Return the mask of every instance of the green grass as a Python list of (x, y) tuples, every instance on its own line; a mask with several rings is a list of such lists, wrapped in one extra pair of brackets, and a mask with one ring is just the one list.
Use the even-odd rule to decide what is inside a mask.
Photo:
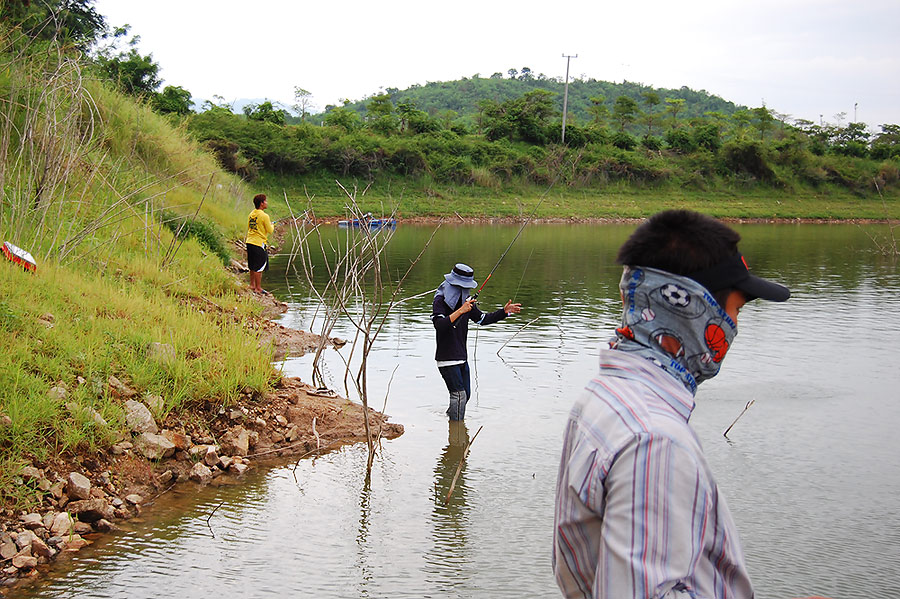
[[(106, 381), (113, 375), (141, 394), (162, 396), (165, 405), (156, 416), (180, 415), (197, 406), (231, 403), (246, 386), (265, 392), (276, 375), (271, 365), (272, 347), (260, 347), (256, 325), (261, 308), (239, 294), (239, 282), (221, 265), (228, 254), (226, 241), (243, 234), (252, 196), (240, 180), (220, 170), (213, 159), (163, 117), (95, 81), (82, 80), (74, 70), (62, 75), (51, 89), (43, 79), (46, 69), (27, 57), (2, 57), (7, 69), (0, 80), (0, 116), (18, 125), (0, 132), (0, 142), (10, 149), (1, 165), (0, 242), (9, 241), (31, 252), (38, 262), (37, 273), (29, 273), (0, 257), (0, 342), (5, 350), (0, 386), (0, 504), (21, 509), (41, 499), (33, 489), (15, 482), (23, 465), (103, 449), (129, 434), (124, 423), (123, 400), (111, 391)], [(161, 217), (167, 212), (199, 219), (191, 235), (177, 242)], [(155, 341), (173, 346), (176, 358), (165, 363), (151, 357), (147, 347)], [(67, 388), (65, 400), (52, 397), (49, 391), (58, 385)], [(29, 147), (20, 146), (20, 131), (34, 131)], [(59, 115), (76, 115), (60, 124)]]
[[(823, 186), (819, 189), (805, 188), (790, 190), (755, 187), (740, 189), (687, 190), (669, 186), (642, 187), (619, 184), (587, 189), (575, 189), (559, 185), (539, 187), (531, 184), (506, 185), (496, 189), (473, 186), (439, 185), (425, 179), (404, 180), (392, 178), (376, 179), (367, 189), (365, 181), (348, 178), (339, 181), (350, 191), (357, 190), (357, 200), (363, 210), (379, 214), (390, 213), (395, 205), (400, 217), (468, 217), (479, 218), (528, 216), (541, 199), (546, 197), (535, 214), (535, 218), (566, 218), (581, 219), (604, 218), (643, 218), (663, 209), (674, 208), (694, 209), (720, 218), (787, 219), (900, 219), (900, 193), (893, 189), (882, 198), (877, 195), (862, 196), (834, 186)], [(270, 210), (278, 219), (290, 213), (283, 200), (286, 193), (295, 214), (312, 207), (318, 217), (343, 216), (347, 199), (333, 177), (322, 175), (300, 179), (264, 175), (256, 185), (270, 197)]]

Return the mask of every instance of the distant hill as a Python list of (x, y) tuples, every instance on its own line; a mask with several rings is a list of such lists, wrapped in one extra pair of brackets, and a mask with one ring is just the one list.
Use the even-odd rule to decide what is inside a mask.
[[(455, 111), (463, 121), (473, 121), (479, 110), (479, 101), (492, 100), (499, 102), (519, 97), (533, 90), (541, 89), (557, 94), (555, 98), (557, 109), (561, 112), (563, 107), (564, 83), (561, 78), (549, 78), (541, 74), (535, 75), (523, 68), (523, 74), (511, 70), (512, 77), (496, 73), (490, 77), (475, 76), (454, 81), (430, 82), (424, 85), (414, 85), (404, 90), (389, 87), (382, 92), (389, 94), (395, 107), (401, 101), (411, 101), (418, 109), (433, 115), (439, 115), (447, 111)], [(696, 91), (684, 86), (679, 89), (658, 88), (628, 81), (617, 83), (592, 79), (570, 79), (569, 83), (567, 112), (580, 123), (585, 124), (591, 120), (589, 109), (592, 105), (591, 98), (604, 97), (604, 104), (610, 112), (618, 96), (628, 96), (635, 100), (643, 111), (648, 109), (643, 94), (655, 91), (660, 102), (654, 109), (654, 113), (665, 110), (667, 97), (686, 101), (678, 114), (682, 118), (698, 117), (708, 112), (715, 111), (728, 115), (746, 107), (738, 105), (703, 90)], [(368, 98), (346, 105), (351, 109), (364, 114)], [(313, 122), (321, 119), (323, 115), (313, 115)]]

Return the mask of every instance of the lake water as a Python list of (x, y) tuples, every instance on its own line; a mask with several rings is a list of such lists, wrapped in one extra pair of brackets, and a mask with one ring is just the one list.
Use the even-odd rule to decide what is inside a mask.
[[(619, 320), (617, 250), (634, 225), (529, 225), (513, 247), (478, 299), (483, 309), (495, 309), (511, 298), (524, 304), (521, 315), (469, 334), (473, 389), (465, 423), (454, 427), (444, 415), (448, 395), (434, 365), (429, 294), (406, 303), (390, 319), (369, 359), (370, 395), (379, 408), (390, 384), (386, 412), (407, 429), (403, 437), (385, 442), (366, 485), (364, 446), (352, 446), (322, 457), (255, 470), (242, 485), (169, 493), (140, 521), (127, 522), (124, 531), (80, 552), (46, 579), (19, 594), (30, 597), (439, 597), (486, 598), (559, 597), (550, 566), (554, 492), (563, 425), (576, 394), (596, 369), (597, 353)], [(886, 226), (756, 224), (736, 226), (744, 238), (741, 247), (754, 271), (789, 284), (794, 295), (786, 304), (751, 303), (740, 312), (740, 332), (719, 376), (700, 387), (692, 420), (740, 530), (758, 599), (777, 599), (816, 594), (840, 598), (900, 598), (900, 472), (896, 439), (900, 425), (900, 266), (876, 252), (869, 235), (885, 236)], [(519, 229), (510, 225), (443, 226), (404, 287), (406, 297), (435, 288), (456, 260), (472, 265), (480, 283)], [(285, 268), (287, 257), (275, 258), (263, 284), (292, 305), (282, 324), (307, 329), (316, 322), (305, 282)], [(420, 251), (434, 227), (400, 225), (389, 247), (392, 277)], [(287, 359), (283, 371), (310, 381), (310, 357)], [(326, 370), (334, 388), (343, 393), (342, 363), (330, 352)], [(478, 432), (447, 506), (444, 502), (465, 445)], [(722, 434), (751, 400), (756, 400), (725, 439)], [(334, 334), (352, 339), (352, 331), (342, 322)]]

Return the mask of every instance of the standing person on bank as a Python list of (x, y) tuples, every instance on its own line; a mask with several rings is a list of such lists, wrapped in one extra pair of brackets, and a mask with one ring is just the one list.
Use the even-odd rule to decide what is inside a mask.
[(692, 211), (672, 210), (658, 213), (638, 227), (619, 250), (617, 262), (625, 266), (620, 286), (624, 307), (623, 320), (607, 350), (601, 350), (599, 373), (589, 382), (572, 409), (566, 426), (556, 494), (553, 564), (556, 579), (565, 597), (619, 599), (749, 599), (754, 597), (735, 524), (702, 451), (700, 441), (689, 424), (698, 383), (715, 376), (737, 332), (738, 313), (745, 302), (758, 298), (782, 303), (790, 297), (788, 288), (752, 275), (736, 246), (741, 237), (726, 224)]
[(472, 268), (467, 265), (460, 263), (455, 265), (450, 273), (444, 275), (445, 280), (436, 291), (433, 302), (432, 322), (436, 331), (436, 352), (435, 357), (439, 371), (445, 382), (450, 394), (449, 407), (447, 411), (450, 420), (464, 420), (466, 404), (470, 395), (470, 373), (467, 361), (467, 340), (468, 322), (471, 320), (481, 325), (487, 325), (503, 320), (510, 314), (519, 313), (522, 305), (509, 300), (503, 308), (490, 313), (484, 313), (477, 307), (475, 298), (469, 296), (469, 291), (477, 286)]
[(250, 287), (253, 292), (263, 294), (269, 294), (261, 286), (262, 273), (268, 269), (267, 236), (275, 230), (269, 216), (264, 211), (267, 207), (267, 195), (258, 193), (253, 199), (255, 208), (248, 216), (248, 233), (246, 238), (247, 256), (248, 267), (250, 272)]

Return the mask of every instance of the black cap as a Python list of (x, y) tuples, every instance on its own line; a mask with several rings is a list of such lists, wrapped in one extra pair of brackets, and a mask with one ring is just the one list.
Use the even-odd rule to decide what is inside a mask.
[(685, 275), (699, 283), (712, 292), (727, 288), (733, 288), (741, 290), (752, 299), (759, 298), (771, 301), (782, 302), (787, 300), (791, 294), (788, 288), (780, 284), (756, 276), (750, 273), (749, 268), (743, 256), (738, 253), (708, 269)]

